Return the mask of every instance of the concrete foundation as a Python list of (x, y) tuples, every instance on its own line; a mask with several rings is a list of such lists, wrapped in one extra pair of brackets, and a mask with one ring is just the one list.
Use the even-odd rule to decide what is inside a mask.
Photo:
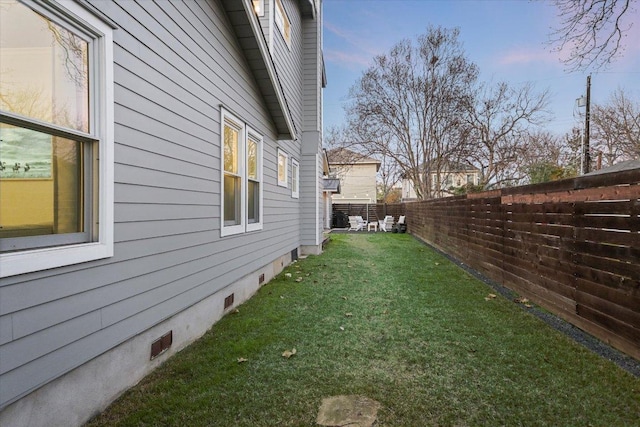
[[(147, 330), (94, 359), (43, 386), (37, 390), (5, 408), (0, 414), (0, 427), (63, 427), (80, 426), (102, 411), (119, 396), (176, 353), (200, 337), (227, 313), (249, 298), (263, 285), (267, 283), (285, 267), (291, 263), (291, 255), (287, 253), (260, 269), (246, 276), (209, 297)], [(169, 349), (150, 361), (151, 343), (170, 331), (173, 331), (173, 342)], [(234, 293), (234, 305), (224, 310), (224, 298)], [(264, 274), (264, 283), (259, 285), (259, 276)]]

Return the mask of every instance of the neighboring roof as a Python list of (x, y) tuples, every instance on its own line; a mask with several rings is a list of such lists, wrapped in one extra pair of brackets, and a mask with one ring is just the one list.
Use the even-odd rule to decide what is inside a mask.
[[(221, 0), (227, 13), (246, 58), (256, 80), (265, 102), (278, 131), (278, 139), (296, 139), (296, 131), (291, 112), (284, 94), (283, 88), (258, 19), (255, 14), (250, 0)], [(308, 8), (308, 0), (301, 2)]]
[(340, 194), (341, 191), (340, 186), (340, 181), (339, 179), (329, 178), (323, 178), (323, 191), (325, 192), (329, 192), (337, 194)]
[(596, 175), (622, 171), (640, 168), (640, 158), (635, 160), (630, 160), (621, 162), (609, 167), (605, 168), (585, 174), (586, 175)]
[(379, 170), (381, 163), (380, 161), (375, 159), (356, 152), (350, 150), (345, 148), (338, 148), (327, 151), (327, 155), (329, 160), (329, 165), (343, 165), (366, 164), (376, 164), (376, 171)]

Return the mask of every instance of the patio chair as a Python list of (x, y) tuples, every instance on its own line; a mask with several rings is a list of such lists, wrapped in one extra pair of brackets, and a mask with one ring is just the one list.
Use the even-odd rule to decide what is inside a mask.
[(362, 222), (358, 221), (356, 217), (354, 216), (350, 216), (348, 217), (349, 221), (349, 226), (348, 231), (359, 231), (364, 229), (364, 225)]
[(397, 223), (393, 228), (393, 232), (396, 233), (404, 233), (407, 231), (406, 218), (404, 215), (399, 217), (399, 219)]
[(363, 228), (367, 226), (368, 221), (363, 219), (363, 217), (361, 216), (355, 216), (356, 220), (363, 225)]
[(392, 231), (394, 220), (393, 216), (385, 216), (384, 220), (379, 220), (379, 228), (383, 231), (385, 232)]

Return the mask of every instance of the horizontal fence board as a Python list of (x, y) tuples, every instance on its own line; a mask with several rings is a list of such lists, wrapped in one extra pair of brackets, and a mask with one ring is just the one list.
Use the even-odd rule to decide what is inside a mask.
[(631, 279), (636, 280), (640, 279), (640, 264), (634, 263), (621, 262), (617, 260), (595, 256), (583, 253), (574, 253), (574, 258), (577, 264), (589, 267), (593, 269), (610, 272), (617, 275)]
[(640, 169), (615, 173), (581, 177), (543, 184), (489, 191), (481, 193), (403, 204), (410, 232), (453, 256), (492, 279), (530, 298), (540, 305), (635, 357), (640, 359)]
[(640, 288), (631, 289), (617, 288), (610, 287), (597, 282), (593, 282), (578, 278), (576, 281), (576, 289), (579, 293), (591, 295), (611, 302), (625, 308), (632, 310), (636, 310), (640, 305)]
[(622, 337), (636, 343), (640, 342), (640, 330), (637, 329), (613, 317), (585, 305), (578, 304), (575, 311), (582, 317), (609, 330), (615, 331), (615, 335)]
[(640, 247), (640, 233), (636, 232), (617, 230), (589, 229), (583, 229), (575, 229), (575, 236), (576, 240), (585, 241), (591, 241), (629, 246), (635, 245)]
[(575, 298), (578, 305), (585, 306), (618, 320), (627, 324), (632, 328), (640, 332), (640, 313), (614, 303), (605, 299), (586, 293), (580, 292), (576, 292)]

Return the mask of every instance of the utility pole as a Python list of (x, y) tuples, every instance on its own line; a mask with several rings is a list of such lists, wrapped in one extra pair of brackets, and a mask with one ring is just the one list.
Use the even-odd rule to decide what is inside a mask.
[(586, 98), (585, 123), (584, 135), (583, 150), (583, 168), (582, 173), (584, 174), (589, 173), (590, 169), (590, 141), (589, 143), (590, 135), (590, 99), (591, 79), (591, 75), (587, 75)]

